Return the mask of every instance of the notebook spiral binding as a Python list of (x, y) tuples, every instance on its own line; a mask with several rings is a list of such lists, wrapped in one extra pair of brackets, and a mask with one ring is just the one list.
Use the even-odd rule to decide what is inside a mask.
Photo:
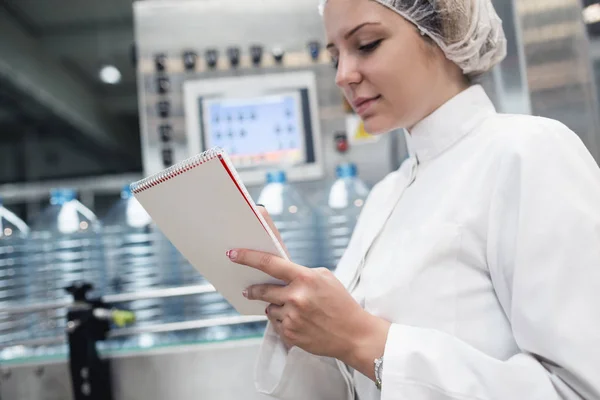
[(214, 159), (224, 154), (224, 152), (220, 147), (216, 147), (180, 162), (156, 174), (131, 184), (130, 187), (131, 191), (136, 194), (144, 191), (171, 179), (206, 162)]
[[(227, 165), (232, 165), (231, 161), (224, 150), (218, 147), (215, 147), (193, 157), (187, 159), (164, 170), (156, 174), (131, 184), (129, 189), (135, 194), (142, 192), (156, 186), (196, 167), (216, 158), (220, 158), (225, 161)], [(268, 224), (262, 215), (255, 208), (252, 198), (243, 183), (234, 167), (228, 170), (239, 184), (238, 188), (252, 207), (257, 217), (265, 228), (278, 249), (280, 256), (288, 261), (289, 259), (285, 250), (277, 238), (268, 226)]]

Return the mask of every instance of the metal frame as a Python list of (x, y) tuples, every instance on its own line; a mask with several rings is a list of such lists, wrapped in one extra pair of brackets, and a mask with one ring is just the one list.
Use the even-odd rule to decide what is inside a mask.
[(110, 193), (119, 193), (124, 184), (134, 182), (142, 178), (142, 174), (138, 173), (129, 173), (131, 174), (109, 175), (94, 178), (90, 177), (85, 178), (56, 180), (15, 184), (8, 184), (0, 185), (0, 192), (2, 195), (4, 203), (8, 204), (11, 203), (36, 201), (48, 198), (51, 189), (58, 187), (71, 187), (76, 188), (79, 192)]
[[(142, 327), (135, 327), (116, 329), (108, 334), (108, 338), (121, 337), (149, 333), (161, 333), (205, 328), (209, 327), (237, 325), (241, 324), (267, 321), (265, 316), (250, 316), (236, 315), (231, 316), (162, 324), (149, 325)], [(102, 301), (106, 303), (118, 303), (148, 299), (178, 297), (211, 293), (216, 291), (213, 285), (196, 285), (183, 287), (159, 289), (133, 293), (110, 295), (103, 296)], [(66, 308), (72, 305), (72, 301), (32, 304), (16, 307), (0, 308), (0, 314), (23, 314), (62, 308)], [(16, 346), (34, 346), (58, 344), (66, 342), (64, 336), (34, 339), (9, 343), (0, 347), (1, 348)]]
[[(304, 71), (300, 72), (274, 73), (252, 76), (246, 76), (188, 81), (184, 83), (184, 100), (187, 142), (189, 154), (197, 154), (207, 149), (202, 148), (201, 133), (202, 120), (200, 122), (197, 110), (197, 99), (201, 96), (227, 98), (227, 96), (243, 96), (248, 93), (257, 95), (288, 91), (299, 89), (308, 89), (309, 103), (309, 109), (303, 112), (309, 111), (313, 136), (313, 144), (315, 156), (315, 163), (290, 167), (286, 172), (291, 181), (315, 180), (323, 177), (324, 173), (322, 143), (315, 73), (311, 71)], [(267, 170), (272, 168), (267, 167), (256, 170), (247, 171), (241, 170), (237, 171), (246, 185), (264, 184), (264, 177)]]

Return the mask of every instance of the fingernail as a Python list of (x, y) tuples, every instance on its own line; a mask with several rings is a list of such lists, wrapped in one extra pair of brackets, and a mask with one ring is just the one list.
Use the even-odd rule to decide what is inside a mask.
[(269, 315), (268, 314), (268, 306), (265, 310), (265, 314)]
[(266, 207), (262, 204), (256, 204), (256, 206), (265, 208)]
[(246, 298), (248, 298), (248, 291), (246, 288), (244, 291), (243, 289), (242, 295)]
[(237, 251), (233, 250), (228, 250), (230, 251), (227, 251), (226, 255), (230, 260), (234, 260), (236, 259), (238, 254)]

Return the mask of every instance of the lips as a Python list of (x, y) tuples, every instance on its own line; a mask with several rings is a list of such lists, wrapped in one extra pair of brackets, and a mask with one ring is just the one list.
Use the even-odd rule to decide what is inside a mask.
[(365, 113), (375, 102), (381, 98), (380, 94), (379, 96), (369, 97), (370, 98), (365, 97), (361, 97), (354, 100), (352, 104), (354, 109), (357, 114), (361, 115)]

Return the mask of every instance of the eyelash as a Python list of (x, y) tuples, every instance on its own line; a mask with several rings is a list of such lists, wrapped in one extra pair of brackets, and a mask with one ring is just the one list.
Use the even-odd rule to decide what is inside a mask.
[[(372, 52), (379, 47), (379, 46), (383, 40), (384, 39), (380, 39), (359, 47), (359, 51), (363, 53), (368, 54)], [(337, 59), (333, 59), (332, 61), (334, 69), (337, 69), (339, 61)]]
[(360, 52), (369, 53), (375, 50), (379, 45), (382, 41), (382, 39), (375, 41), (359, 47)]

